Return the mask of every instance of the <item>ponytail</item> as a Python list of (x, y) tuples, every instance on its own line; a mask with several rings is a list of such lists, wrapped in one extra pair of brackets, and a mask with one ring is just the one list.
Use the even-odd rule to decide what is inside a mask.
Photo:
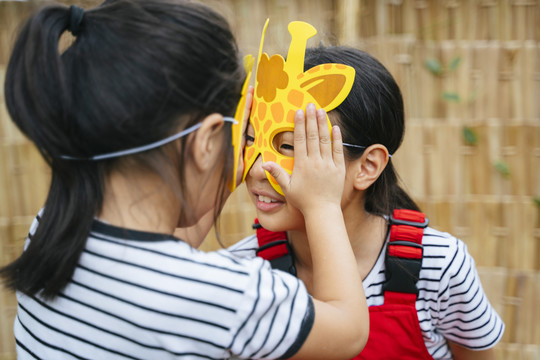
[(60, 36), (68, 28), (70, 9), (64, 6), (50, 6), (42, 9), (27, 21), (16, 42), (8, 65), (5, 86), (5, 97), (8, 110), (13, 120), (19, 128), (36, 146), (53, 171), (48, 196), (39, 220), (39, 224), (27, 248), (19, 258), (12, 263), (0, 269), (0, 273), (7, 287), (31, 295), (41, 290), (44, 298), (51, 298), (57, 295), (69, 282), (85, 244), (95, 214), (102, 206), (104, 185), (102, 165), (91, 162), (70, 163), (61, 159), (60, 155), (72, 152), (66, 137), (68, 132), (62, 132), (58, 129), (69, 129), (74, 114), (72, 97), (64, 66), (58, 49)]
[(84, 247), (95, 215), (101, 207), (103, 196), (103, 180), (96, 168), (96, 164), (90, 162), (73, 169), (73, 176), (64, 179), (53, 172), (48, 196), (42, 214), (38, 218), (39, 224), (34, 234), (30, 235), (30, 244), (17, 260), (0, 270), (0, 274), (4, 277), (6, 286), (13, 290), (17, 290), (29, 295), (36, 294), (39, 290), (44, 298), (54, 298), (68, 283), (71, 278)]
[(69, 8), (62, 6), (50, 6), (44, 8), (29, 19), (23, 28), (16, 42), (7, 68), (5, 86), (5, 97), (7, 106), (11, 116), (21, 131), (33, 141), (46, 160), (51, 165), (52, 158), (64, 149), (60, 146), (63, 142), (60, 134), (56, 133), (55, 128), (59, 125), (68, 126), (70, 100), (66, 78), (58, 48), (60, 35), (67, 29)]

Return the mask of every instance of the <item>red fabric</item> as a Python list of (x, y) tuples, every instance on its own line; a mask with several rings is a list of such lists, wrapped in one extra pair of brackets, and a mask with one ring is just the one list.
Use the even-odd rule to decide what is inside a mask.
[[(415, 304), (417, 294), (402, 293), (390, 291), (386, 291), (384, 297), (384, 305), (369, 307), (370, 321), (370, 331), (367, 344), (362, 352), (352, 360), (396, 360), (433, 360), (426, 347), (422, 336)], [(400, 244), (392, 245), (393, 241), (407, 241), (422, 245), (423, 228), (406, 225), (392, 225), (391, 230), (387, 256), (392, 256), (401, 258), (422, 259), (422, 248)], [(395, 210), (393, 214), (394, 219), (423, 224), (425, 220), (425, 214), (411, 210)]]
[(426, 347), (423, 339), (419, 323), (415, 306), (416, 294), (410, 294), (398, 293), (387, 291), (385, 294), (385, 303), (380, 306), (375, 306), (369, 307), (370, 321), (370, 331), (367, 343), (363, 351), (352, 360), (433, 360)]
[[(274, 241), (282, 240), (286, 240), (287, 238), (286, 232), (275, 232), (267, 230), (262, 227), (256, 229), (259, 248), (260, 247)], [(266, 249), (259, 251), (257, 255), (258, 256), (266, 260), (272, 260), (288, 254), (288, 250), (285, 244), (279, 244), (281, 245), (272, 246)], [(255, 219), (255, 224), (259, 224), (258, 219)]]
[(287, 248), (285, 244), (278, 244), (280, 245), (273, 246), (263, 250), (259, 251), (257, 255), (258, 256), (266, 260), (270, 261), (285, 255), (288, 253)]
[(421, 244), (423, 233), (423, 229), (417, 227), (406, 225), (392, 225), (391, 228), (390, 238), (389, 240), (390, 242), (399, 240), (402, 241), (408, 241), (416, 243)]
[(403, 293), (390, 291), (386, 291), (385, 294), (385, 299), (384, 303), (387, 304), (395, 304), (402, 305), (415, 306), (416, 298), (416, 294)]
[(402, 258), (415, 259), (421, 259), (422, 257), (422, 249), (409, 246), (401, 245), (395, 245), (389, 244), (388, 249), (388, 255)]
[(425, 219), (425, 214), (422, 213), (417, 211), (405, 209), (395, 209), (393, 213), (394, 220), (395, 219), (412, 222), (423, 223), (424, 223)]

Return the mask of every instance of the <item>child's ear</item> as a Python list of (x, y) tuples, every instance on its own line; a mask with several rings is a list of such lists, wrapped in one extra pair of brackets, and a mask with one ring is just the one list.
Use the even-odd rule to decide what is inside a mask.
[(374, 144), (367, 148), (359, 159), (355, 160), (352, 169), (356, 172), (354, 175), (354, 188), (357, 190), (365, 190), (371, 186), (378, 178), (384, 170), (389, 160), (389, 154), (387, 149), (384, 145), (378, 144)]
[(215, 167), (215, 162), (217, 155), (221, 152), (223, 137), (222, 130), (224, 123), (222, 114), (214, 113), (204, 118), (199, 129), (193, 133), (192, 152), (192, 160), (199, 171), (206, 171), (211, 167)]

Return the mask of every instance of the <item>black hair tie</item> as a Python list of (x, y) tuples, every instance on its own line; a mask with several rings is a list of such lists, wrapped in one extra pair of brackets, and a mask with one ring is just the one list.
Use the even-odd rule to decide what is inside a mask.
[(85, 10), (84, 9), (80, 7), (75, 5), (71, 5), (69, 9), (68, 20), (68, 25), (67, 30), (69, 30), (74, 36), (78, 36), (80, 34), (82, 21), (83, 21), (84, 15)]

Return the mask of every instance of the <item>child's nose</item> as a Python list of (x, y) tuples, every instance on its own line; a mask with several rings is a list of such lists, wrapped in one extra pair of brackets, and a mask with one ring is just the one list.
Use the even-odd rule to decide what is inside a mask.
[(263, 162), (262, 157), (263, 156), (259, 155), (251, 167), (248, 173), (248, 175), (257, 180), (264, 180), (266, 177), (265, 171), (262, 167)]

